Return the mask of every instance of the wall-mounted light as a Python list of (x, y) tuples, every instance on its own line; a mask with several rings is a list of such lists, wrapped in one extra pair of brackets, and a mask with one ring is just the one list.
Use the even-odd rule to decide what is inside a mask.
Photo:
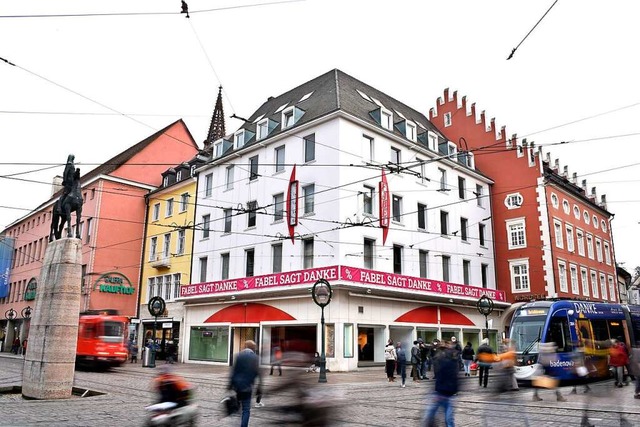
[(372, 290), (371, 289), (367, 289), (366, 292), (367, 294), (371, 294), (372, 292)]

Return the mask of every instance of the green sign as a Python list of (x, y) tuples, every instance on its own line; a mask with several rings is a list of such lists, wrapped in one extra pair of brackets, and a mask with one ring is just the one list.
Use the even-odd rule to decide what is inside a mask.
[(24, 299), (26, 301), (30, 301), (35, 300), (37, 287), (37, 282), (35, 278), (32, 278), (28, 283), (26, 289), (25, 288)]
[(102, 292), (114, 294), (129, 295), (134, 295), (135, 290), (128, 278), (120, 273), (114, 272), (104, 274), (96, 281), (94, 288)]

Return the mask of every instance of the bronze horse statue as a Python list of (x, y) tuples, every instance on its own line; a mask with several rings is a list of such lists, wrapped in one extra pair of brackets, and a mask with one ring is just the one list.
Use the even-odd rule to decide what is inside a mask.
[(75, 169), (70, 193), (57, 200), (53, 207), (51, 227), (49, 241), (57, 240), (61, 238), (65, 222), (67, 225), (67, 237), (72, 238), (71, 217), (72, 212), (76, 212), (76, 230), (75, 237), (80, 239), (80, 225), (83, 201), (80, 185), (80, 169)]

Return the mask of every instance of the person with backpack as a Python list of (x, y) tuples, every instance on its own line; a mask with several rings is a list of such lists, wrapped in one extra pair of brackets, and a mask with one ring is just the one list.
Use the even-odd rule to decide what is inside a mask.
[(428, 344), (424, 343), (422, 339), (418, 338), (419, 343), (421, 362), (421, 367), (420, 372), (422, 380), (428, 380), (427, 372), (429, 365), (429, 354), (430, 350)]
[(414, 382), (420, 382), (420, 369), (421, 363), (419, 343), (417, 340), (415, 340), (411, 349), (411, 360), (412, 368), (411, 375)]

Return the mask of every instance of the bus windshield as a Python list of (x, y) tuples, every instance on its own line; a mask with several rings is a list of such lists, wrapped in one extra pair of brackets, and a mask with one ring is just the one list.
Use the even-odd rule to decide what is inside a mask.
[(124, 331), (124, 322), (106, 321), (103, 324), (103, 335), (99, 338), (106, 342), (118, 342), (123, 341)]
[(516, 317), (511, 325), (510, 336), (511, 341), (515, 347), (516, 352), (522, 353), (523, 351), (537, 353), (538, 351), (538, 345), (544, 325), (547, 316), (533, 316), (529, 317)]

